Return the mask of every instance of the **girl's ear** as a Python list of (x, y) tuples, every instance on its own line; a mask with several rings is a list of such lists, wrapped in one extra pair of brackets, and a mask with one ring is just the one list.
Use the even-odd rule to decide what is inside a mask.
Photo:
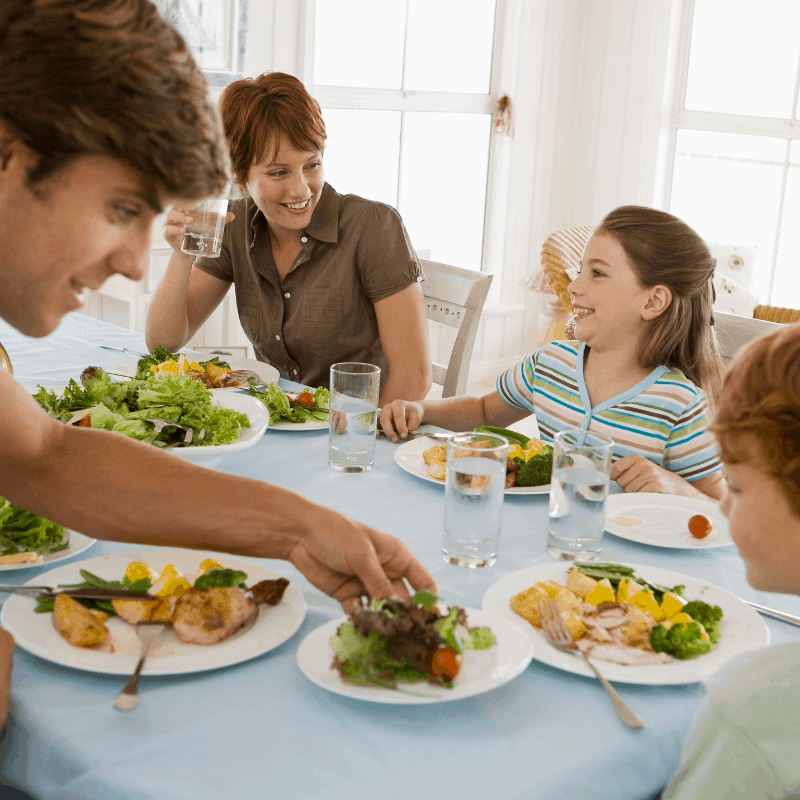
[(649, 296), (647, 301), (642, 311), (642, 318), (647, 321), (654, 319), (661, 315), (672, 303), (672, 293), (669, 287), (662, 285), (657, 285), (650, 289)]

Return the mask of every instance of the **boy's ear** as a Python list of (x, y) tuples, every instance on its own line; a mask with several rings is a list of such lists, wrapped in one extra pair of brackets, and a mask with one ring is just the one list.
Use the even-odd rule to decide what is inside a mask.
[(18, 138), (12, 132), (0, 119), (0, 172), (6, 169), (9, 162), (19, 148), (20, 143)]
[(672, 293), (668, 286), (662, 285), (657, 285), (650, 290), (648, 299), (642, 311), (642, 318), (647, 321), (654, 319), (661, 315), (672, 303)]

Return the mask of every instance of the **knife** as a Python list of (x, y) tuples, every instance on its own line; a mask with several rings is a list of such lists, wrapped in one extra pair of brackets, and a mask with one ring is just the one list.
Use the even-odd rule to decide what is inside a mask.
[(17, 593), (33, 597), (54, 597), (58, 594), (63, 594), (78, 599), (119, 599), (142, 600), (152, 600), (157, 598), (145, 592), (131, 591), (120, 589), (86, 587), (82, 588), (63, 589), (46, 586), (14, 585), (0, 585), (0, 592), (6, 592)]
[(788, 614), (748, 601), (746, 601), (750, 606), (763, 615), (771, 617), (796, 626), (800, 627), (800, 617), (795, 616)]

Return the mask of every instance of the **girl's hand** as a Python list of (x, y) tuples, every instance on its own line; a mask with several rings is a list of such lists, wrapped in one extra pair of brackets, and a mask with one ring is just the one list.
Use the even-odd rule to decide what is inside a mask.
[[(181, 246), (185, 225), (193, 221), (192, 213), (195, 207), (172, 207), (168, 212), (165, 223), (162, 229), (162, 234), (164, 239), (175, 252), (181, 253)], [(234, 213), (229, 211), (226, 215), (226, 224), (232, 221), (235, 217)]]
[(409, 431), (415, 430), (422, 423), (423, 411), (422, 403), (410, 401), (396, 400), (382, 408), (379, 420), (380, 426), (389, 439), (396, 443), (399, 437), (406, 438)]
[(618, 459), (612, 466), (610, 476), (626, 493), (647, 492), (669, 494), (696, 497), (704, 496), (680, 476), (661, 467), (639, 454), (635, 454)]

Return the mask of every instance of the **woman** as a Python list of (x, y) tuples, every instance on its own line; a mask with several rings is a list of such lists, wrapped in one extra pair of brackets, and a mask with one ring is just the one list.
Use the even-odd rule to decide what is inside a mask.
[(653, 209), (631, 206), (616, 209), (606, 216), (586, 245), (578, 277), (568, 286), (576, 314), (575, 341), (551, 342), (525, 358), (498, 378), (496, 391), (485, 396), (418, 402), (396, 401), (382, 409), (381, 426), (395, 440), (424, 421), (454, 430), (468, 430), (480, 425), (507, 426), (534, 412), (543, 438), (551, 440), (556, 431), (579, 427), (608, 435), (614, 440), (612, 478), (627, 492), (658, 492), (721, 499), (725, 488), (714, 439), (708, 430), (706, 398), (713, 404), (721, 384), (722, 368), (712, 327), (712, 282), (715, 262), (701, 238), (677, 217)]
[[(731, 534), (746, 565), (748, 582), (757, 590), (800, 595), (800, 325), (794, 325), (756, 340), (736, 359), (726, 377), (713, 430), (718, 436), (730, 491), (720, 507), (729, 520)], [(709, 685), (685, 745), (681, 767), (663, 794), (664, 800), (708, 800), (800, 797), (800, 644), (774, 646), (745, 658)]]
[(382, 367), (380, 405), (402, 396), (422, 400), (432, 385), (426, 309), (420, 285), (422, 271), (398, 213), (388, 206), (352, 195), (339, 195), (324, 179), (323, 152), (326, 133), (319, 106), (297, 79), (284, 73), (266, 73), (255, 79), (243, 79), (228, 86), (220, 97), (220, 109), (235, 180), (246, 196), (232, 203), (233, 221), (226, 225), (220, 258), (196, 258), (180, 253), (183, 225), (191, 219), (191, 211), (171, 209), (163, 233), (174, 252), (148, 310), (146, 336), (148, 347), (162, 345), (174, 351), (184, 345), (208, 318), (234, 283), (240, 321), (259, 359), (276, 366), (284, 377), (311, 386), (328, 385), (330, 364), (343, 361), (367, 362)]

